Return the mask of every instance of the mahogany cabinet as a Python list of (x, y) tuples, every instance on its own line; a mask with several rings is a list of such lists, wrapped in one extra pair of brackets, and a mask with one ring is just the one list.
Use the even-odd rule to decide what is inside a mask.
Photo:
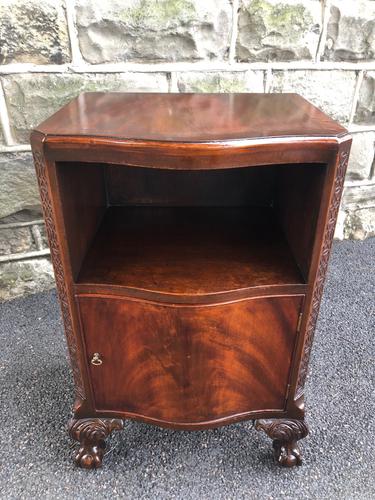
[(301, 459), (297, 441), (308, 434), (304, 416), (304, 384), (351, 143), (346, 130), (297, 94), (164, 94), (83, 93), (31, 132), (31, 142), (77, 395), (69, 434), (80, 443), (75, 462), (85, 468), (101, 466), (107, 435), (113, 430), (122, 428), (122, 419), (130, 418), (177, 429), (205, 429), (246, 419), (256, 420), (255, 428), (265, 431), (272, 438), (276, 460), (283, 466), (300, 465)]

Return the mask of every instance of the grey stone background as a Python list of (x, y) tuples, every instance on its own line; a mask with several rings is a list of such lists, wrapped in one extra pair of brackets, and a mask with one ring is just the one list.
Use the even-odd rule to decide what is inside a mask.
[(79, 93), (87, 90), (188, 92), (298, 92), (347, 127), (353, 136), (353, 146), (336, 233), (337, 238), (363, 239), (375, 234), (375, 174), (374, 169), (375, 117), (375, 0), (43, 0), (1, 0), (0, 8), (0, 300), (53, 286), (53, 274), (49, 260), (28, 138), (30, 129)]

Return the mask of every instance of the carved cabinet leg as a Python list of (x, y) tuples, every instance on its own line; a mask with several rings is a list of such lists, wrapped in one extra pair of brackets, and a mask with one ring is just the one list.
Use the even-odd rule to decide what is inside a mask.
[(75, 456), (75, 461), (77, 465), (83, 468), (90, 469), (101, 467), (105, 448), (106, 447), (105, 440), (108, 435), (114, 430), (121, 430), (123, 427), (123, 421), (119, 419), (113, 419), (87, 418), (85, 419), (72, 419), (69, 423), (69, 433), (71, 437), (80, 443), (80, 447)]
[(273, 441), (274, 455), (277, 462), (284, 467), (291, 467), (302, 464), (301, 452), (298, 446), (297, 441), (307, 436), (308, 434), (308, 426), (303, 420), (257, 420), (254, 427), (258, 430), (263, 430)]

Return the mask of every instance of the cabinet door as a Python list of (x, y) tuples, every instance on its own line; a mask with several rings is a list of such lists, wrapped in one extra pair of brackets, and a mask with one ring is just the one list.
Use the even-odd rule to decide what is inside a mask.
[[(138, 300), (110, 297), (79, 296), (78, 299), (96, 407), (97, 411), (110, 410), (132, 414), (170, 423), (190, 423), (207, 422), (256, 410), (284, 410), (290, 369), (296, 337), (298, 318), (303, 296), (274, 297), (250, 299), (228, 304), (198, 306), (157, 304)], [(94, 353), (98, 353), (101, 364), (91, 364)]]

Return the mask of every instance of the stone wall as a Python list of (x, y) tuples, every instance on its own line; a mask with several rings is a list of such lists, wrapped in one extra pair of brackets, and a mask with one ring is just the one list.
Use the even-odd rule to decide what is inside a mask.
[(28, 138), (30, 129), (83, 90), (188, 92), (298, 92), (350, 129), (354, 142), (336, 234), (337, 238), (362, 239), (375, 234), (375, 186), (374, 163), (375, 122), (375, 0), (43, 0), (2, 0), (0, 9), (0, 300), (53, 285), (53, 276), (49, 262)]

